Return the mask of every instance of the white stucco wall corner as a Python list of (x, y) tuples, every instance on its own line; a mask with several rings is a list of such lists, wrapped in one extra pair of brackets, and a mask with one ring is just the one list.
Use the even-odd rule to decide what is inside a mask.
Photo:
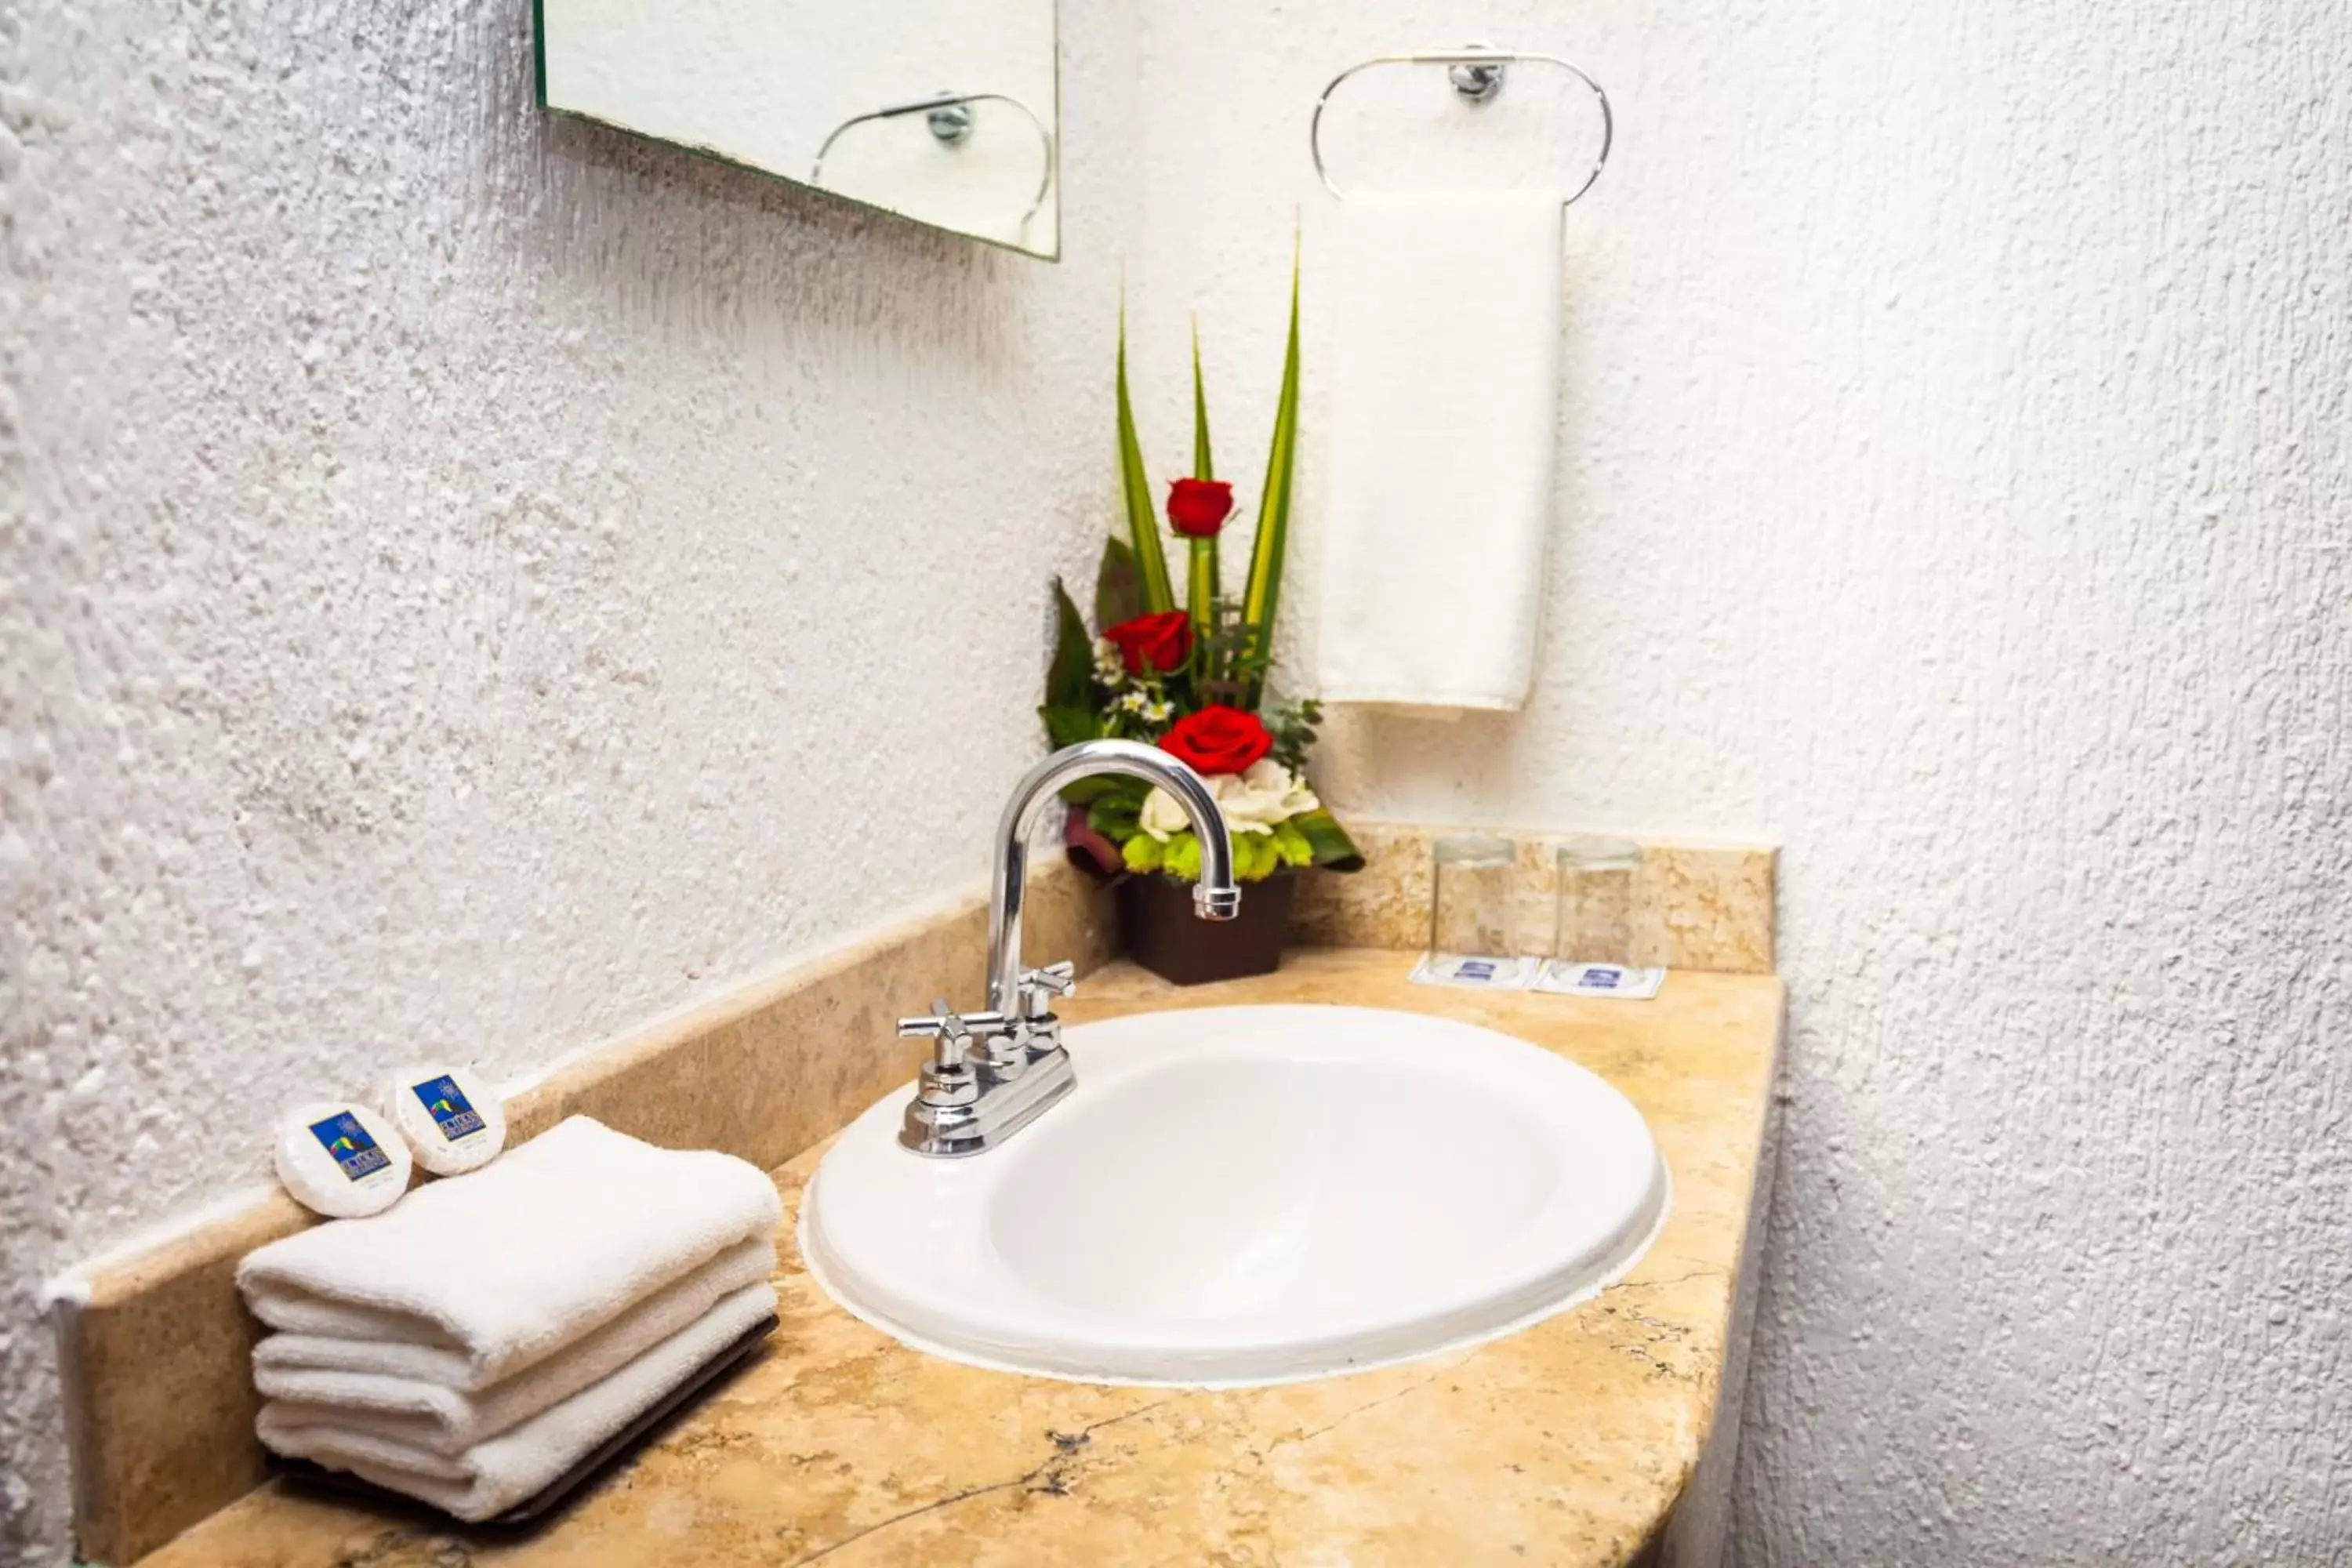
[[(1539, 676), (1516, 720), (1448, 725), (1342, 719), (1318, 760), (1318, 784), (1350, 812), (1433, 822), (1746, 827), (1780, 845), (1780, 971), (1790, 986), (1784, 1117), (1738, 1483), (1738, 1555), (1748, 1567), (2197, 1560), (2323, 1566), (2352, 1560), (2352, 1433), (2336, 1396), (2352, 1365), (2315, 1325), (2342, 1289), (2345, 1233), (2319, 1215), (2352, 1181), (2341, 1045), (2352, 1022), (2352, 849), (2342, 782), (2351, 774), (2352, 459), (2352, 14), (2316, 0), (2270, 8), (1576, 8), (1523, 1), (1482, 11), (1475, 33), (1575, 58), (1609, 89), (1619, 129), (1608, 172), (1569, 216), (1560, 432)], [(1328, 205), (1305, 154), (1306, 110), (1341, 66), (1445, 38), (1406, 4), (1264, 8), (1218, 0), (1144, 18), (1146, 226), (1138, 338), (1179, 342), (1183, 307), (1201, 297), (1215, 394), (1244, 411), (1271, 405), (1282, 321), (1254, 273), (1307, 215), (1306, 446), (1293, 583), (1310, 584), (1324, 490), (1311, 430), (1330, 353), (1317, 273)], [(1488, 110), (1461, 110), (1436, 74), (1360, 77), (1332, 148), (1356, 183), (1388, 189), (1550, 178), (1578, 143), (1527, 72)], [(1180, 383), (1139, 384), (1146, 426), (1182, 431)], [(1303, 590), (1286, 604), (1285, 657), (1312, 645), (1314, 607)]]
[[(1251, 497), (1275, 396), (1292, 226), (1305, 221), (1306, 446), (1282, 658), (1311, 650), (1329, 207), (1305, 158), (1305, 112), (1341, 65), (1440, 38), (1409, 5), (1064, 8), (1065, 262), (994, 253), (531, 109), (523, 13), (436, 5), (157, 16), (38, 0), (0, 14), (0, 1560), (63, 1552), (65, 1485), (42, 1283), (66, 1263), (259, 1174), (257, 1127), (289, 1094), (363, 1089), (394, 1055), (443, 1047), (506, 1079), (979, 873), (1004, 789), (1034, 755), (1045, 566), (1089, 584), (1114, 496), (1107, 395), (1124, 257), (1139, 408), (1155, 474), (1182, 459), (1187, 318), (1199, 308), (1219, 443)], [(1791, 1031), (1734, 1531), (1746, 1566), (2193, 1561), (2324, 1568), (2352, 1559), (2352, 1434), (2342, 1396), (2352, 846), (2352, 15), (2329, 0), (2253, 7), (1561, 7), (1506, 0), (1458, 31), (1570, 54), (1608, 86), (1621, 118), (1609, 173), (1570, 216), (1559, 478), (1538, 688), (1507, 724), (1336, 726), (1317, 781), (1345, 809), (1404, 819), (1753, 829), (1775, 843)], [(1440, 86), (1400, 72), (1333, 127), (1358, 181), (1546, 176), (1568, 145), (1531, 74), (1472, 121)], [(874, 799), (959, 865), (872, 847)], [(922, 766), (944, 726), (962, 765)]]
[[(1066, 258), (1058, 267), (983, 247), (593, 126), (544, 117), (531, 102), (528, 7), (353, 7), (179, 17), (37, 3), (0, 25), (0, 1561), (64, 1552), (67, 1490), (42, 1281), (266, 1172), (266, 1127), (289, 1098), (367, 1091), (395, 1058), (433, 1049), (506, 1079), (980, 876), (1003, 790), (1034, 753), (1041, 570), (1091, 571), (1091, 525), (1115, 504), (1095, 431), (1116, 317), (1115, 255), (1137, 198), (1125, 176), (1134, 58), (1125, 16), (1077, 8), (1063, 16)], [(890, 802), (893, 845), (869, 833), (874, 801)], [(961, 766), (926, 765), (944, 731)]]
[(44, 1313), (53, 1314), (61, 1309), (70, 1310), (87, 1307), (91, 1300), (91, 1287), (86, 1272), (80, 1269), (72, 1269), (51, 1276), (41, 1282), (36, 1294), (36, 1302)]

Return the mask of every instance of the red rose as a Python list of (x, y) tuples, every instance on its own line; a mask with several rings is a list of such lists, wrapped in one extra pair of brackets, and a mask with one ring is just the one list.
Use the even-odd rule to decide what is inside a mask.
[(1232, 486), (1226, 482), (1187, 478), (1172, 480), (1166, 512), (1175, 531), (1193, 538), (1214, 538), (1234, 508)]
[(1239, 773), (1268, 754), (1274, 740), (1255, 714), (1223, 705), (1211, 705), (1178, 720), (1159, 744), (1202, 774)]
[(1150, 674), (1166, 675), (1181, 668), (1190, 655), (1192, 633), (1189, 616), (1181, 610), (1140, 616), (1104, 629), (1103, 636), (1117, 646), (1129, 673), (1139, 677)]

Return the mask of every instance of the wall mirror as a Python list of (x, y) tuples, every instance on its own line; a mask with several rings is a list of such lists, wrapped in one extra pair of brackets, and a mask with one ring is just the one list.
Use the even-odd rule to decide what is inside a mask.
[(539, 90), (543, 106), (688, 148), (961, 234), (1051, 259), (1058, 257), (1059, 165), (1055, 0), (537, 0)]

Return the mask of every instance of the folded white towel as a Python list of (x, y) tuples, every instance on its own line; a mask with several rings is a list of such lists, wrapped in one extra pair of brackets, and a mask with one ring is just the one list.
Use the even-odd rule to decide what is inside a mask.
[(1350, 196), (1339, 205), (1328, 501), (1322, 523), (1317, 656), (1319, 694), (1325, 700), (1448, 710), (1517, 710), (1531, 686), (1552, 478), (1559, 375), (1561, 203), (1556, 192)]
[(592, 1385), (530, 1418), (453, 1457), (384, 1434), (357, 1412), (333, 1424), (292, 1418), (276, 1403), (265, 1404), (256, 1422), (259, 1437), (274, 1451), (351, 1472), (382, 1487), (426, 1502), (462, 1521), (478, 1521), (507, 1510), (538, 1493), (656, 1404), (703, 1365), (776, 1310), (774, 1289), (764, 1282), (730, 1294), (692, 1324)]
[(255, 1385), (289, 1424), (325, 1424), (363, 1418), (371, 1429), (422, 1449), (453, 1456), (545, 1410), (612, 1373), (698, 1320), (723, 1298), (766, 1281), (775, 1264), (774, 1243), (765, 1236), (736, 1246), (575, 1342), (485, 1389), (467, 1393), (450, 1381), (467, 1372), (464, 1357), (425, 1347), (287, 1333), (270, 1335), (254, 1352)]
[(659, 1150), (583, 1117), (573, 1117), (479, 1172), (424, 1186), (382, 1215), (322, 1225), (257, 1249), (240, 1263), (237, 1281), (255, 1314), (272, 1328), (300, 1334), (404, 1344), (446, 1352), (463, 1367), (448, 1386), (477, 1392), (578, 1341), (730, 1247), (775, 1233), (782, 1207), (769, 1177), (745, 1162), (717, 1152)]

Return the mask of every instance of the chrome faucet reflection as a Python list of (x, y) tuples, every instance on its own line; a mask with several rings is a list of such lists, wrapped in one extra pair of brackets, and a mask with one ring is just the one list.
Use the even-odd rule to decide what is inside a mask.
[(1000, 821), (992, 883), (987, 1011), (958, 1015), (940, 998), (932, 1016), (900, 1019), (898, 1035), (935, 1040), (933, 1058), (923, 1067), (898, 1141), (924, 1156), (954, 1157), (976, 1153), (1008, 1138), (1068, 1093), (1076, 1082), (1053, 1004), (1074, 990), (1074, 968), (1067, 961), (1025, 971), (1020, 964), (1028, 842), (1062, 788), (1083, 777), (1108, 773), (1137, 777), (1162, 788), (1182, 806), (1202, 848), (1202, 869), (1194, 892), (1195, 915), (1204, 920), (1231, 920), (1241, 905), (1225, 819), (1213, 796), (1191, 767), (1167, 752), (1133, 742), (1101, 739), (1065, 748), (1040, 762), (1018, 783)]

